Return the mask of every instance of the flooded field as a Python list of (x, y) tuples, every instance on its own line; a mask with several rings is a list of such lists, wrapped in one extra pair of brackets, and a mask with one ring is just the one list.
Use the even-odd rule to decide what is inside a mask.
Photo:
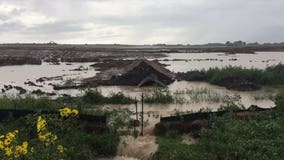
[(165, 67), (171, 71), (176, 72), (185, 72), (191, 70), (195, 70), (208, 69), (214, 67), (225, 67), (229, 65), (234, 66), (240, 66), (246, 68), (253, 68), (264, 69), (269, 66), (278, 64), (284, 61), (284, 52), (257, 52), (254, 54), (237, 54), (215, 53), (174, 53), (166, 54), (169, 56), (164, 58), (159, 58), (160, 62), (169, 66)]
[[(270, 108), (275, 106), (273, 98), (278, 91), (278, 88), (268, 87), (263, 87), (261, 90), (245, 92), (231, 90), (204, 82), (176, 81), (169, 85), (167, 89), (174, 98), (175, 102), (171, 104), (144, 104), (144, 114), (145, 128), (143, 137), (134, 138), (133, 136), (123, 135), (119, 144), (117, 156), (112, 158), (103, 158), (100, 160), (126, 160), (147, 159), (153, 155), (157, 149), (156, 138), (153, 134), (153, 130), (156, 123), (160, 122), (160, 117), (164, 117), (177, 114), (188, 113), (209, 109), (215, 111), (223, 104), (232, 101), (238, 104), (242, 104), (246, 108), (253, 104), (263, 108)], [(53, 85), (63, 84), (71, 80), (76, 83), (85, 78), (93, 77), (100, 72), (89, 66), (95, 63), (62, 63), (58, 65), (47, 63), (40, 65), (5, 66), (0, 67), (0, 89), (4, 89), (6, 85), (18, 86), (27, 90), (27, 93), (22, 95), (27, 95), (38, 89), (48, 93), (54, 93), (53, 98), (60, 96), (64, 94), (75, 96), (81, 95), (85, 92), (80, 89), (54, 90)], [(168, 65), (165, 67), (174, 72), (184, 72), (192, 70), (197, 70), (206, 69), (213, 67), (239, 66), (247, 68), (256, 68), (263, 69), (269, 66), (284, 62), (284, 53), (280, 52), (258, 52), (255, 54), (233, 54), (231, 55), (223, 53), (175, 53), (167, 54), (168, 57), (156, 59), (162, 63)], [(151, 94), (155, 89), (155, 87), (142, 87), (140, 88), (132, 86), (100, 86), (96, 88), (104, 95), (108, 96), (114, 93), (121, 92), (130, 97), (140, 100), (142, 92), (144, 95)], [(127, 108), (133, 113), (135, 112), (135, 105), (101, 105), (96, 108), (112, 110), (110, 109)], [(15, 96), (20, 92), (14, 89), (12, 89), (0, 95)], [(141, 113), (141, 102), (138, 105), (138, 112)], [(29, 81), (35, 83), (29, 86)], [(186, 143), (190, 143), (185, 138)]]

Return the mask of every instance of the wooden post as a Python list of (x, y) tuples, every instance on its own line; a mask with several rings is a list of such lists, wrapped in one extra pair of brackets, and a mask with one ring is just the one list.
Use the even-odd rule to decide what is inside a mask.
[(138, 110), (137, 112), (138, 108), (137, 107), (138, 103), (136, 97), (135, 98), (135, 107), (136, 111), (135, 109), (136, 113), (135, 111), (136, 117), (137, 122), (138, 120)]
[(135, 112), (136, 118), (134, 122), (133, 121), (134, 131), (135, 135), (136, 133), (136, 124), (138, 121), (138, 116), (137, 105), (137, 101), (135, 96)]
[(142, 108), (141, 111), (141, 136), (143, 136), (143, 132), (144, 122), (144, 107), (143, 109), (144, 106), (143, 105), (144, 101), (143, 103), (144, 96), (142, 92), (141, 99)]

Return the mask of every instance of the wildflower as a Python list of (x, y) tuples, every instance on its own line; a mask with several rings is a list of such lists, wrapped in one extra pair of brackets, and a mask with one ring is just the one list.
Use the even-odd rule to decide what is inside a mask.
[(64, 148), (62, 145), (58, 145), (57, 148), (57, 149), (59, 153), (63, 153), (65, 149)]
[(9, 139), (11, 142), (13, 140), (18, 132), (17, 129), (16, 131), (7, 133), (6, 135), (6, 139)]
[(28, 142), (26, 140), (24, 143), (23, 141), (22, 147), (26, 149), (28, 146)]
[(46, 138), (45, 135), (39, 134), (38, 137), (40, 141), (44, 142)]
[(70, 108), (66, 107), (62, 109), (59, 109), (59, 110), (61, 117), (68, 117), (72, 112), (72, 110)]
[(76, 116), (80, 113), (79, 112), (77, 109), (73, 109), (72, 112), (73, 115)]
[(46, 119), (44, 119), (40, 116), (38, 116), (37, 125), (37, 132), (39, 132), (45, 129), (46, 124), (47, 124), (45, 120)]
[(13, 154), (12, 149), (13, 148), (5, 148), (5, 155), (9, 157), (10, 156)]
[(0, 140), (0, 150), (4, 148), (4, 144), (3, 141)]
[(7, 138), (6, 140), (5, 138), (4, 144), (7, 146), (11, 144), (11, 139)]

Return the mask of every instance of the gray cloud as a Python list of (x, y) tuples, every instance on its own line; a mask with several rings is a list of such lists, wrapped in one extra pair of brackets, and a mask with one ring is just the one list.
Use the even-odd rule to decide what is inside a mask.
[(284, 41), (282, 29), (284, 28), (283, 13), (284, 2), (281, 0), (216, 0), (202, 0), (198, 1), (194, 0), (129, 0), (63, 0), (59, 1), (51, 0), (1, 0), (0, 5), (0, 32), (1, 38), (0, 42), (44, 42), (49, 40), (53, 40), (62, 43), (124, 43), (139, 44), (162, 43), (200, 43), (233, 41), (236, 40), (267, 42), (277, 42)]

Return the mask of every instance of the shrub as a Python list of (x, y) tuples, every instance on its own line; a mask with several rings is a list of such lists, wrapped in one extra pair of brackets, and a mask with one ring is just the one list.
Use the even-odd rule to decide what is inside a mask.
[(276, 107), (277, 107), (279, 111), (284, 112), (284, 91), (282, 91), (276, 96), (275, 101)]
[(93, 89), (88, 89), (82, 97), (82, 101), (85, 103), (90, 104), (131, 104), (135, 103), (135, 100), (130, 97), (124, 95), (122, 92), (114, 93), (109, 97), (107, 97), (103, 96), (101, 92), (96, 89), (92, 90)]
[(100, 92), (96, 89), (88, 89), (88, 91), (87, 89), (82, 97), (83, 102), (90, 104), (98, 104), (103, 102), (104, 101), (104, 97), (101, 92)]
[(250, 82), (248, 83), (253, 83), (257, 85), (279, 85), (284, 84), (284, 65), (280, 63), (280, 64), (266, 68), (265, 70), (256, 69), (252, 68), (253, 69), (247, 69), (239, 67), (233, 67), (231, 66), (223, 68), (210, 68), (209, 70), (205, 71), (191, 71), (184, 73), (179, 73), (179, 74), (184, 80), (191, 81), (207, 81), (210, 83), (218, 85), (227, 87), (228, 86), (245, 83)]

